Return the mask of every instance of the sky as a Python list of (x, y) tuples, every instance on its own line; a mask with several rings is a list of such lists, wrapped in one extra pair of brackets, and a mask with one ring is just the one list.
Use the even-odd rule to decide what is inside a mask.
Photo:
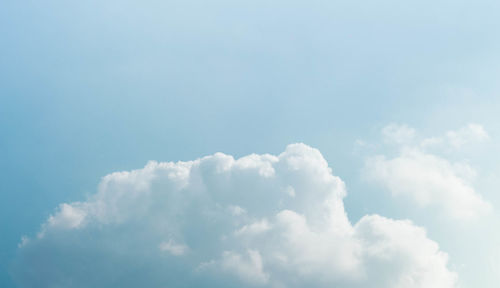
[(497, 287), (500, 273), (499, 188), (500, 180), (500, 84), (499, 1), (150, 1), (3, 1), (0, 5), (0, 287), (191, 287), (200, 283), (217, 287), (327, 287)]

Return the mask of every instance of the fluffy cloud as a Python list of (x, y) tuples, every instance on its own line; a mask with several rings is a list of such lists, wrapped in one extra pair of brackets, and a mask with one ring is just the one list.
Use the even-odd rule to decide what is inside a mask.
[(13, 275), (21, 287), (304, 287), (443, 288), (456, 287), (456, 274), (447, 268), (447, 255), (439, 250), (438, 244), (427, 238), (425, 230), (407, 221), (394, 220), (375, 215), (367, 215), (354, 225), (350, 223), (343, 206), (343, 198), (346, 194), (344, 182), (334, 175), (319, 151), (302, 144), (293, 144), (278, 156), (268, 155), (250, 155), (239, 159), (220, 153), (189, 162), (165, 163), (150, 162), (142, 169), (111, 174), (103, 178), (96, 193), (86, 201), (61, 205), (56, 213), (47, 220), (36, 237), (28, 240), (24, 239), (13, 267)]
[[(377, 182), (386, 188), (395, 196), (405, 196), (413, 200), (422, 207), (437, 206), (443, 209), (446, 214), (458, 219), (468, 219), (475, 218), (491, 210), (491, 206), (476, 192), (472, 185), (476, 174), (474, 169), (467, 164), (461, 163), (453, 163), (441, 156), (429, 152), (427, 148), (440, 146), (446, 149), (457, 149), (468, 142), (485, 140), (488, 136), (483, 127), (476, 124), (470, 124), (456, 131), (450, 131), (441, 137), (426, 138), (421, 141), (396, 141), (400, 146), (396, 156), (390, 157), (383, 155), (379, 155), (369, 158), (366, 163), (365, 172), (369, 179)], [(408, 135), (405, 131), (415, 131), (407, 126), (400, 126), (392, 124), (381, 131), (385, 139), (401, 139), (401, 135)], [(415, 139), (415, 133), (412, 132), (412, 139)]]

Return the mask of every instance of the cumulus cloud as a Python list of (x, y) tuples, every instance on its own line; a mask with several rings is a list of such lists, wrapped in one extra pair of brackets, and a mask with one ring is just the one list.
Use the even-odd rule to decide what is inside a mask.
[(188, 162), (164, 163), (150, 162), (143, 169), (110, 174), (103, 178), (96, 193), (86, 201), (60, 205), (59, 209), (43, 224), (40, 232), (31, 239), (24, 238), (13, 267), (13, 274), (20, 287), (304, 287), (440, 288), (456, 287), (456, 274), (447, 268), (447, 255), (439, 249), (438, 244), (427, 237), (425, 230), (405, 220), (395, 220), (376, 215), (367, 215), (355, 224), (351, 224), (344, 209), (343, 197), (347, 194), (342, 180), (334, 175), (319, 151), (303, 144), (292, 144), (279, 156), (254, 154), (238, 159), (221, 153)]
[[(368, 178), (380, 184), (391, 192), (395, 196), (405, 196), (415, 202), (422, 207), (435, 206), (442, 208), (446, 214), (458, 219), (473, 219), (491, 210), (491, 205), (483, 199), (475, 190), (472, 183), (476, 175), (475, 171), (469, 164), (449, 161), (445, 157), (430, 152), (426, 148), (439, 146), (457, 149), (471, 141), (481, 141), (487, 139), (487, 134), (482, 126), (475, 124), (470, 124), (456, 131), (449, 131), (441, 137), (426, 138), (420, 141), (399, 142), (400, 146), (395, 156), (378, 155), (369, 158), (366, 162), (365, 173)], [(387, 138), (387, 134), (395, 134), (389, 137), (399, 139), (403, 131), (415, 131), (405, 126), (400, 126), (392, 124), (382, 130), (382, 134)]]

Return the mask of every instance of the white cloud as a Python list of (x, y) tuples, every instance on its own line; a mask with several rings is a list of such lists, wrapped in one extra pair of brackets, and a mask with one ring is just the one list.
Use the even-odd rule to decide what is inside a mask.
[(103, 178), (97, 193), (84, 202), (61, 205), (59, 210), (43, 226), (39, 237), (24, 241), (14, 264), (13, 273), (20, 287), (166, 287), (331, 287), (358, 288), (362, 287), (383, 288), (447, 288), (456, 287), (456, 274), (447, 268), (447, 255), (439, 250), (438, 244), (427, 238), (425, 231), (408, 221), (391, 220), (377, 215), (365, 216), (356, 225), (351, 224), (344, 209), (343, 198), (346, 193), (344, 183), (333, 174), (319, 151), (302, 144), (293, 144), (279, 155), (252, 155), (238, 159), (221, 153), (188, 162), (166, 163), (149, 162), (143, 169), (111, 174)]
[(234, 205), (230, 205), (228, 208), (230, 212), (233, 216), (238, 216), (242, 215), (246, 213), (245, 209), (241, 208), (240, 206)]
[(20, 248), (26, 245), (27, 243), (28, 245), (29, 239), (27, 236), (22, 236), (21, 239), (20, 243), (18, 244), (18, 248)]
[(262, 219), (262, 220), (246, 225), (240, 228), (236, 231), (235, 230), (235, 235), (254, 235), (263, 233), (271, 229), (271, 226), (266, 219)]
[(83, 222), (85, 218), (87, 213), (84, 207), (79, 203), (73, 203), (72, 205), (64, 203), (60, 205), (59, 210), (57, 216), (50, 216), (47, 222), (48, 226), (54, 228), (71, 229), (78, 228)]
[(425, 148), (442, 147), (446, 149), (460, 149), (465, 145), (471, 143), (477, 142), (481, 142), (487, 140), (489, 136), (485, 129), (480, 125), (471, 123), (457, 130), (453, 130), (446, 132), (443, 136), (439, 137), (434, 137), (423, 139), (421, 142), (421, 147)]
[(416, 131), (412, 128), (406, 125), (402, 124), (397, 124), (393, 123), (388, 125), (382, 129), (382, 134), (386, 142), (400, 144), (408, 143), (414, 140), (416, 136)]
[(447, 271), (445, 264), (447, 260), (447, 255), (440, 251), (438, 245), (434, 242), (427, 239), (424, 228), (414, 226), (410, 221), (397, 221), (389, 219), (376, 215), (364, 216), (356, 225), (356, 235), (365, 241), (364, 252), (365, 262), (374, 269), (367, 271), (369, 277), (378, 278), (380, 282), (392, 279), (380, 287), (403, 287), (407, 288), (428, 287), (449, 287), (451, 283), (455, 280), (455, 276)]
[(246, 257), (234, 252), (230, 251), (224, 251), (222, 257), (222, 261), (221, 265), (224, 270), (235, 274), (245, 282), (247, 283), (260, 285), (267, 284), (269, 280), (269, 275), (263, 271), (263, 267), (262, 258), (259, 252), (260, 251), (248, 249)]
[(380, 184), (391, 192), (395, 196), (405, 196), (414, 201), (422, 207), (431, 206), (436, 206), (444, 209), (447, 214), (457, 219), (471, 219), (489, 212), (492, 208), (474, 189), (472, 183), (476, 174), (475, 170), (466, 163), (454, 163), (441, 156), (428, 152), (425, 148), (438, 144), (456, 148), (472, 140), (484, 140), (487, 135), (482, 126), (471, 124), (456, 131), (448, 131), (444, 137), (427, 138), (422, 141), (420, 145), (408, 143), (401, 145), (395, 157), (390, 157), (383, 155), (367, 158), (365, 172), (368, 178)]
[(177, 244), (174, 240), (170, 239), (168, 240), (170, 241), (160, 243), (159, 248), (162, 251), (166, 251), (175, 256), (180, 256), (186, 253), (189, 249), (186, 245), (182, 244)]

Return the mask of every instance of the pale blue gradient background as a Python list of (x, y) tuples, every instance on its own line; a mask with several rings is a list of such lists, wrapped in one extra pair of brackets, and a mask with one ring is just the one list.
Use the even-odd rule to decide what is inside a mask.
[(149, 160), (189, 160), (219, 151), (238, 156), (254, 153), (280, 153), (288, 143), (302, 142), (320, 149), (335, 171), (348, 185), (346, 207), (352, 221), (369, 212), (396, 218), (410, 218), (429, 229), (429, 237), (439, 242), (468, 287), (496, 287), (499, 279), (486, 266), (486, 256), (500, 251), (498, 222), (490, 219), (467, 228), (432, 219), (424, 212), (405, 208), (362, 180), (363, 153), (354, 144), (356, 140), (375, 141), (379, 129), (390, 122), (407, 123), (432, 136), (474, 121), (485, 126), (492, 139), (478, 151), (468, 151), (468, 160), (480, 173), (478, 191), (495, 206), (499, 201), (496, 175), (500, 175), (498, 140), (500, 129), (500, 34), (499, 1), (78, 1), (41, 1), (3, 0), (0, 6), (0, 287), (13, 287), (8, 270), (22, 235), (32, 235), (59, 203), (81, 200), (94, 191), (101, 176), (114, 171), (140, 168)]

